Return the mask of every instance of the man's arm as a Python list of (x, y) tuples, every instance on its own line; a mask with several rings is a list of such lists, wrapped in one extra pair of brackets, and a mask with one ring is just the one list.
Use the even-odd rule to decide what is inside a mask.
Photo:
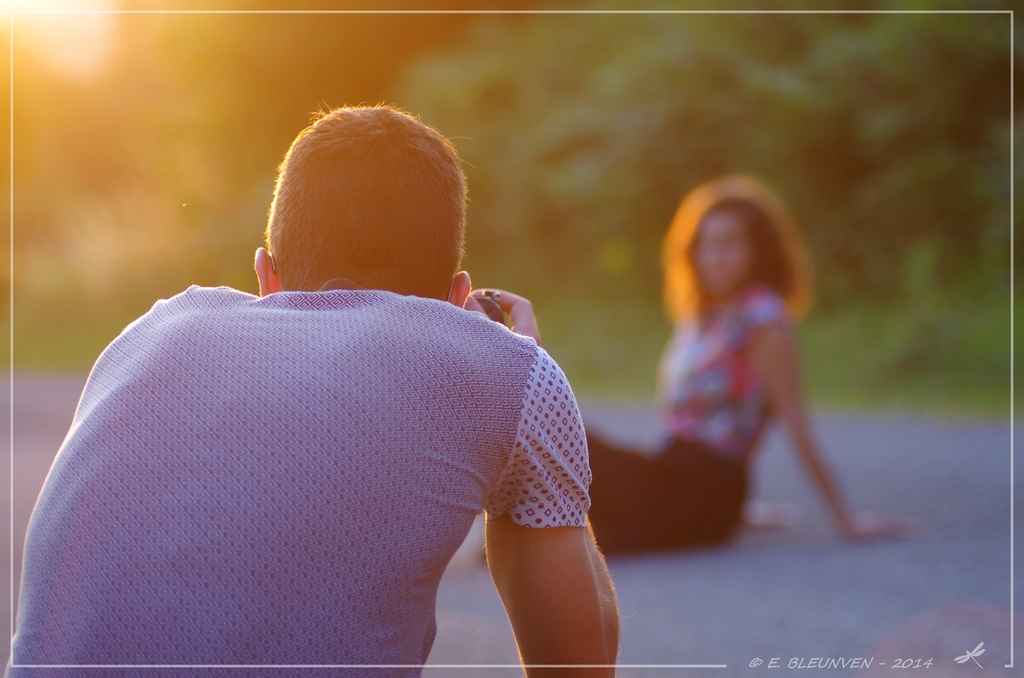
[[(618, 653), (619, 635), (619, 611), (612, 582), (603, 558), (597, 550), (590, 527), (562, 527), (534, 528), (515, 525), (506, 514), (486, 520), (486, 546), (488, 567), (507, 612), (514, 632), (522, 663), (526, 665), (581, 664), (614, 665)], [(614, 666), (606, 668), (554, 669), (526, 668), (528, 678), (550, 675), (561, 676), (615, 676)]]

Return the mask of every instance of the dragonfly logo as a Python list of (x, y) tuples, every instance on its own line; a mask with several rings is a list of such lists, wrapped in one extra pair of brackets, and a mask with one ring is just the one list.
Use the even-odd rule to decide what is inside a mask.
[(968, 660), (972, 660), (981, 668), (983, 668), (977, 660), (976, 658), (985, 652), (984, 646), (984, 642), (981, 642), (972, 650), (956, 658), (954, 661), (960, 664), (965, 664)]

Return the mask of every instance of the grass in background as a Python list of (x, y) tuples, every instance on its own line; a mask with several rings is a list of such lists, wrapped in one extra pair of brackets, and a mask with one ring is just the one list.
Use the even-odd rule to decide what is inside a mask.
[[(106, 346), (131, 322), (144, 313), (152, 306), (155, 300), (116, 307), (116, 311), (105, 313), (99, 310), (94, 313), (83, 313), (81, 309), (60, 308), (41, 313), (41, 305), (16, 306), (14, 322), (14, 365), (16, 370), (36, 372), (62, 372), (87, 373)], [(5, 340), (9, 337), (9, 316), (5, 311), (2, 324)], [(102, 305), (96, 304), (98, 310)]]
[(839, 409), (876, 410), (917, 410), (945, 416), (1009, 416), (1010, 406), (1010, 312), (1008, 300), (990, 299), (976, 301), (964, 300), (935, 301), (895, 308), (852, 308), (839, 313), (816, 315), (812, 313), (801, 328), (801, 343), (804, 359), (804, 381), (810, 399), (816, 404)]
[(655, 390), (655, 373), (663, 348), (671, 333), (671, 326), (665, 318), (659, 305), (615, 299), (596, 302), (584, 294), (560, 296), (554, 299), (533, 302), (544, 346), (564, 370), (577, 394), (592, 398), (633, 400), (653, 397)]
[[(1009, 415), (1009, 300), (990, 299), (981, 301), (922, 301), (911, 306), (848, 308), (836, 313), (811, 313), (799, 326), (803, 389), (813, 406), (839, 410), (918, 411), (947, 417), (968, 416), (999, 417)], [(535, 304), (546, 347), (565, 370), (577, 394), (590, 398), (645, 399), (654, 395), (656, 366), (671, 329), (657, 305), (620, 301), (588, 302), (585, 297), (563, 299)]]
[[(799, 327), (804, 389), (813, 406), (832, 409), (876, 411), (916, 411), (949, 417), (967, 416), (1004, 417), (1009, 413), (1009, 302), (990, 298), (982, 301), (928, 301), (892, 308), (862, 307), (827, 313), (812, 312)], [(545, 347), (562, 366), (580, 397), (615, 400), (651, 399), (654, 395), (656, 367), (671, 328), (655, 301), (638, 302), (619, 299), (594, 300), (585, 294), (569, 294), (534, 301)], [(134, 317), (78, 313), (75, 324), (47, 322), (54, 314), (38, 315), (24, 305), (15, 318), (15, 367), (19, 370), (86, 373), (102, 350)], [(137, 310), (142, 314), (149, 306), (148, 302)]]

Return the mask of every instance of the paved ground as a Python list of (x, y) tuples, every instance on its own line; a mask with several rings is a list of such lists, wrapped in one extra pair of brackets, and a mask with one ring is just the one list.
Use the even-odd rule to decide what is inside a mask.
[[(1017, 550), (1015, 671), (1003, 667), (1010, 661), (1010, 432), (1006, 421), (947, 421), (911, 416), (842, 415), (818, 412), (815, 418), (817, 431), (853, 503), (858, 507), (922, 518), (928, 526), (924, 537), (915, 541), (852, 545), (836, 540), (778, 430), (770, 436), (757, 468), (756, 497), (797, 506), (802, 522), (784, 531), (744, 533), (735, 545), (721, 549), (608, 559), (623, 612), (621, 664), (658, 665), (725, 664), (724, 668), (647, 667), (619, 669), (619, 676), (750, 676), (787, 670), (792, 659), (806, 666), (818, 659), (871, 659), (871, 668), (855, 672), (861, 675), (891, 675), (896, 661), (934, 660), (930, 668), (906, 669), (925, 676), (1024, 675), (1024, 606), (1021, 549)], [(509, 624), (475, 546), (480, 534), (472, 533), (446, 574), (438, 598), (438, 635), (425, 676), (517, 676), (520, 670), (446, 665), (513, 664), (518, 662)], [(21, 547), (29, 513), (53, 456), (68, 428), (82, 379), (30, 377), (15, 381), (12, 521), (0, 521), (0, 543), (8, 544), (14, 527), (14, 584), (20, 576)], [(650, 409), (638, 403), (583, 403), (586, 423), (619, 439), (650, 444), (656, 434)], [(10, 467), (0, 467), (0, 498), (9, 506)], [(0, 656), (7, 657), (7, 613), (0, 614)], [(984, 653), (960, 665), (953, 660), (984, 642)], [(11, 610), (11, 589), (0, 585), (0, 610)], [(1017, 493), (1017, 534), (1024, 519), (1024, 497)], [(9, 387), (3, 383), (0, 404), (7, 412)], [(835, 674), (808, 667), (799, 675)], [(1024, 464), (1024, 455), (1018, 460), (1017, 489)], [(12, 561), (3, 557), (4, 581)], [(782, 668), (768, 668), (774, 657)]]

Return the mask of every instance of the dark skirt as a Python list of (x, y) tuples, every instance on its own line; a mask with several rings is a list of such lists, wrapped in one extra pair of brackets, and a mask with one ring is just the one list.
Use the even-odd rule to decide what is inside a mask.
[(597, 435), (588, 433), (587, 438), (593, 477), (590, 492), (592, 503), (589, 515), (598, 546), (604, 552), (624, 552), (714, 545), (727, 541), (740, 523), (747, 489), (747, 475), (745, 466), (717, 454), (698, 441), (672, 439), (653, 457), (613, 445)]

